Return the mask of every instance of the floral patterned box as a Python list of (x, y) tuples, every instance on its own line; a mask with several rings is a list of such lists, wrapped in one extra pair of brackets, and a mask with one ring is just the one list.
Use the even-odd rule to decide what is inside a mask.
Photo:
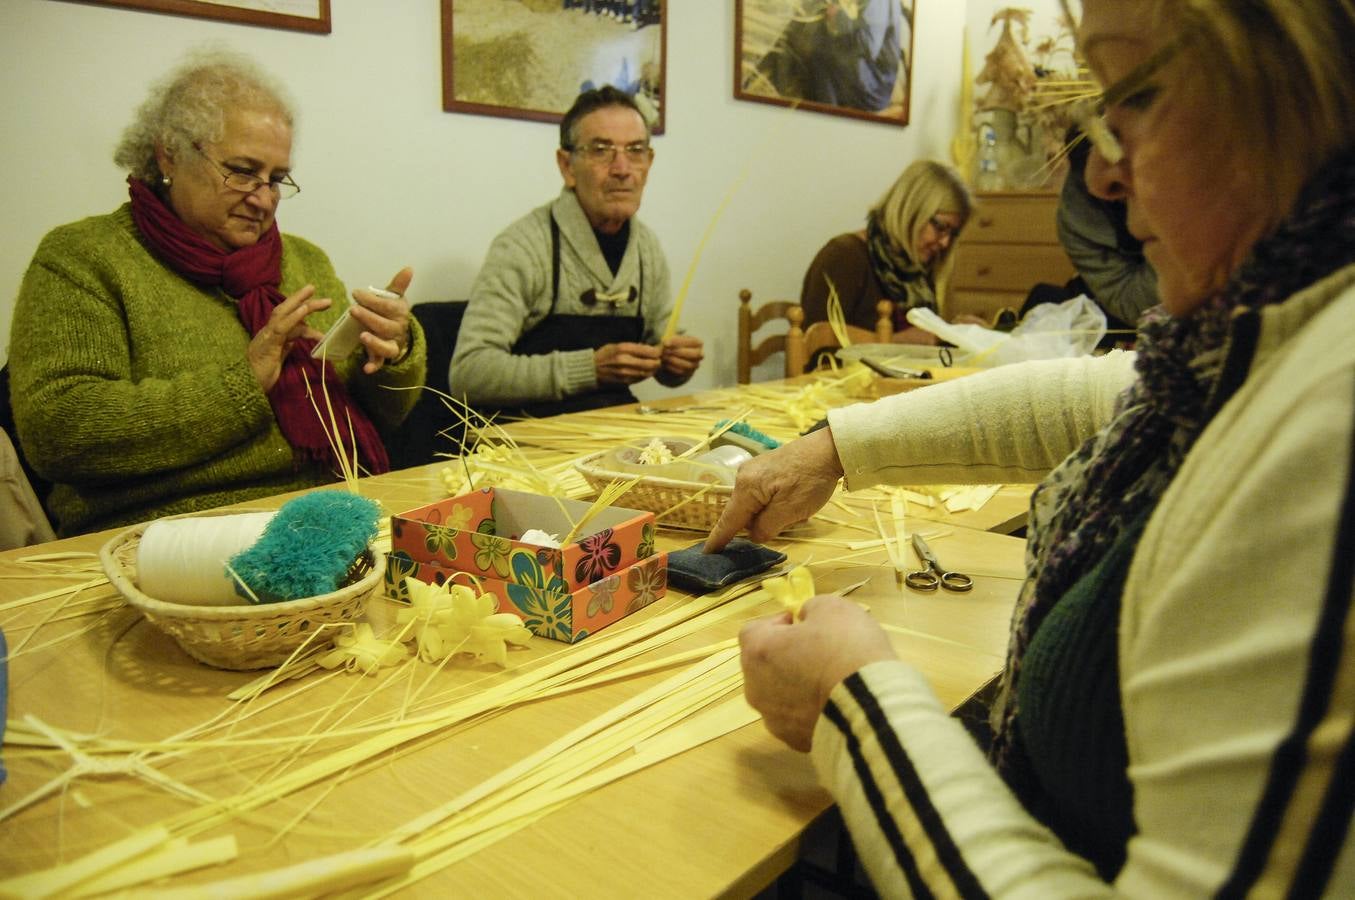
[(536, 635), (573, 643), (664, 596), (667, 584), (667, 554), (655, 552), (655, 520), (654, 513), (613, 507), (597, 513), (589, 522), (590, 534), (558, 549), (520, 542), (520, 534), (533, 527), (563, 537), (572, 527), (560, 504), (575, 521), (583, 516), (591, 504), (498, 488), (486, 488), (391, 516), (392, 549), (385, 574), (388, 593), (398, 600), (408, 600), (403, 582), (408, 575), (438, 585), (450, 579), (479, 586), (499, 598), (501, 611), (514, 611)]

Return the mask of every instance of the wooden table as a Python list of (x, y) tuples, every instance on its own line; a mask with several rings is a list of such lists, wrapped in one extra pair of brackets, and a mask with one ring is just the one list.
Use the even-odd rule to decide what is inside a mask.
[[(404, 890), (401, 896), (750, 896), (794, 863), (803, 831), (830, 806), (805, 757), (787, 749), (755, 723), (580, 797), (527, 827)], [(258, 674), (218, 671), (193, 662), (171, 641), (125, 606), (85, 616), (53, 599), (16, 608), (15, 602), (80, 577), (39, 576), (24, 560), (38, 554), (97, 551), (110, 532), (0, 554), (0, 620), (11, 649), (8, 717), (12, 723), (30, 715), (63, 731), (155, 744), (214, 715), (239, 715), (239, 706), (225, 697)], [(241, 861), (181, 878), (176, 884), (202, 882), (294, 864), (366, 844), (546, 745), (585, 719), (601, 714), (672, 674), (664, 671), (527, 704), (462, 729), (413, 741), (348, 774), (283, 798), (202, 836), (232, 833), (241, 846)], [(881, 551), (872, 559), (834, 566), (831, 548), (804, 540), (771, 542), (799, 562), (815, 558), (818, 588), (828, 591), (870, 578), (854, 595), (882, 621), (903, 628), (893, 636), (897, 650), (925, 673), (944, 702), (957, 706), (999, 670), (1006, 647), (1008, 618), (1022, 572), (1022, 541), (984, 529), (1011, 524), (1028, 491), (1016, 488), (979, 513), (936, 514), (949, 533), (932, 543), (947, 566), (976, 574), (972, 595), (901, 593)], [(0, 878), (67, 861), (195, 806), (146, 780), (124, 775), (84, 778), (0, 824)], [(355, 722), (369, 709), (399, 707), (409, 682), (345, 675), (324, 680), (311, 675), (296, 684), (316, 686), (282, 700), (282, 688), (261, 696), (239, 728), (286, 720), (303, 709), (341, 702)], [(165, 773), (212, 797), (232, 795), (252, 779), (277, 777), (260, 764), (267, 747), (234, 743), (195, 748), (187, 760), (165, 764)], [(3, 753), (10, 780), (0, 789), (0, 808), (8, 807), (68, 768), (69, 757), (7, 744)], [(445, 496), (435, 465), (366, 479), (361, 490), (396, 512)], [(492, 666), (454, 664), (440, 671), (417, 663), (438, 689), (500, 678)], [(664, 653), (701, 647), (736, 635), (740, 621), (725, 621), (692, 635)], [(531, 649), (512, 655), (514, 666), (575, 649), (536, 638)], [(666, 598), (624, 621), (661, 615), (690, 599), (671, 587)], [(659, 549), (683, 547), (700, 536), (692, 532), (660, 530)], [(839, 526), (811, 522), (799, 537), (827, 540)], [(372, 614), (390, 616), (384, 598)]]

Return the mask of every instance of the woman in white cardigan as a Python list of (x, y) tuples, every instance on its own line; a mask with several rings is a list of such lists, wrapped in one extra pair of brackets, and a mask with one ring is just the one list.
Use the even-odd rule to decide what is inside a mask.
[(838, 804), (880, 893), (1055, 896), (1349, 895), (1355, 891), (1355, 616), (1351, 615), (1355, 554), (1355, 84), (1347, 53), (1355, 41), (1355, 6), (1341, 0), (1085, 0), (1078, 39), (1096, 78), (1107, 87), (1087, 179), (1098, 196), (1127, 201), (1130, 227), (1157, 273), (1162, 305), (1141, 322), (1137, 354), (1012, 367), (829, 414), (830, 427), (742, 467), (732, 500), (706, 545), (717, 550), (743, 527), (758, 541), (819, 509), (844, 475), (848, 485), (1043, 479), (1032, 501), (1027, 580), (1018, 601), (990, 761), (985, 759), (866, 613), (839, 597), (814, 598), (796, 622), (784, 617), (748, 624), (742, 635), (746, 693), (773, 733), (811, 757)]

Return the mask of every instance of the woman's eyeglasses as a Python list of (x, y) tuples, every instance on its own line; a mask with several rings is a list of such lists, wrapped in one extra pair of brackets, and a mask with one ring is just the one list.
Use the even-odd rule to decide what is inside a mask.
[[(1166, 42), (1123, 78), (1103, 90), (1099, 97), (1079, 101), (1072, 110), (1072, 118), (1097, 152), (1111, 165), (1117, 165), (1124, 157), (1124, 148), (1118, 136), (1106, 120), (1106, 112), (1124, 103), (1133, 104), (1137, 97), (1152, 90), (1151, 80), (1179, 51), (1183, 42), (1183, 33)], [(1067, 0), (1061, 3), (1076, 44), (1079, 25)], [(1077, 51), (1081, 55), (1081, 48), (1078, 44)]]
[(957, 224), (953, 224), (942, 220), (935, 216), (928, 218), (928, 223), (934, 231), (938, 240), (954, 239), (958, 234), (962, 226)]
[(197, 144), (193, 144), (193, 149), (216, 168), (223, 177), (223, 181), (226, 186), (242, 193), (253, 193), (261, 186), (266, 186), (281, 199), (287, 199), (300, 192), (300, 187), (289, 174), (276, 175), (268, 179), (264, 179), (252, 173), (230, 167), (211, 158)]

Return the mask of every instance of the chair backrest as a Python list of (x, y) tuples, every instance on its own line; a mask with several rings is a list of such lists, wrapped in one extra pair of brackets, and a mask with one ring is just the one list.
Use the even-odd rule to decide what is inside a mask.
[[(393, 469), (401, 469), (433, 462), (440, 458), (438, 454), (454, 454), (460, 452), (460, 441), (463, 429), (461, 421), (445, 404), (442, 397), (430, 390), (423, 390), (414, 408), (400, 426), (387, 436), (386, 444)], [(449, 392), (449, 369), (461, 322), (467, 305), (467, 301), (438, 301), (413, 304), (410, 313), (419, 321), (425, 336), (427, 348), (426, 386), (444, 394)]]
[[(54, 535), (46, 511), (45, 504), (53, 485), (41, 477), (30, 466), (19, 445), (12, 412), (8, 365), (0, 365), (0, 549), (8, 549), (53, 539)], [(17, 460), (18, 472), (8, 472)]]
[(52, 540), (56, 537), (45, 512), (21, 466), (22, 458), (4, 428), (0, 428), (0, 550), (7, 550)]
[(796, 305), (790, 301), (771, 301), (762, 305), (754, 312), (751, 307), (752, 292), (745, 289), (739, 291), (737, 384), (750, 384), (752, 367), (761, 363), (777, 352), (784, 352), (786, 348), (786, 337), (784, 333), (767, 336), (753, 346), (753, 334), (766, 323), (785, 318), (789, 309)]
[[(838, 349), (841, 345), (829, 322), (822, 321), (803, 327), (804, 312), (799, 306), (795, 305), (785, 314), (790, 324), (785, 338), (786, 360), (786, 377), (803, 374), (821, 351)], [(846, 325), (847, 334), (852, 343), (891, 343), (893, 335), (893, 302), (881, 299), (876, 306), (877, 314), (876, 329), (872, 331), (852, 325)]]
[(11, 436), (19, 463), (33, 491), (44, 508), (52, 487), (52, 483), (38, 475), (28, 462), (20, 445), (12, 411), (8, 362), (0, 366), (0, 427)]

